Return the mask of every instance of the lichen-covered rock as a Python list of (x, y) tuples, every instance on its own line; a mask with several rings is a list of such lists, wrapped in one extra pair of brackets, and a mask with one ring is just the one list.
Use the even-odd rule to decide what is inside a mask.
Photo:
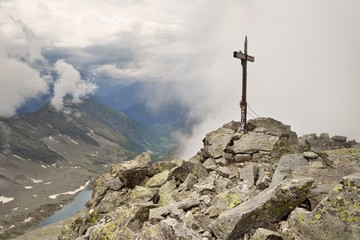
[(155, 175), (148, 180), (145, 184), (146, 187), (159, 187), (161, 186), (168, 181), (169, 177), (170, 170), (166, 170), (162, 172)]
[(134, 159), (123, 163), (112, 166), (110, 173), (118, 177), (124, 185), (124, 186), (129, 187), (133, 187), (137, 185), (142, 182), (148, 173), (150, 166), (151, 158), (149, 153), (147, 152), (141, 154)]
[(162, 186), (161, 187), (159, 191), (159, 204), (163, 206), (172, 203), (176, 202), (177, 201), (173, 199), (172, 194), (176, 188), (176, 183), (174, 179), (172, 180), (167, 182)]
[(299, 208), (292, 212), (288, 221), (288, 225), (286, 231), (284, 231), (288, 238), (299, 240), (310, 240), (314, 239), (321, 240), (336, 239), (341, 240), (356, 239), (360, 239), (360, 174), (359, 172), (352, 175), (345, 177), (332, 189), (327, 197), (311, 212)]
[(120, 191), (118, 191), (108, 190), (101, 200), (97, 202), (94, 206), (95, 212), (96, 214), (103, 213), (108, 213), (114, 210), (119, 206), (127, 202), (129, 191), (125, 189), (124, 189)]
[(136, 203), (137, 204), (132, 204), (128, 207), (122, 206), (115, 211), (113, 219), (97, 228), (92, 232), (90, 234), (90, 240), (103, 239), (136, 239), (136, 232), (141, 228), (143, 223), (148, 220), (149, 216), (149, 210), (157, 205), (149, 203), (145, 203), (140, 204)]
[(224, 240), (233, 239), (239, 239), (252, 228), (259, 228), (278, 221), (285, 216), (306, 199), (307, 194), (312, 185), (313, 179), (297, 179), (285, 180), (277, 186), (268, 189), (261, 192), (253, 198), (234, 208), (221, 213), (211, 226), (211, 228), (217, 238), (220, 238)]
[(145, 240), (175, 240), (177, 239), (173, 232), (172, 227), (162, 222), (153, 225), (147, 222), (144, 224), (138, 239)]
[(250, 239), (251, 240), (283, 240), (282, 236), (279, 233), (262, 228), (258, 228)]
[(129, 195), (129, 201), (133, 203), (134, 202), (148, 202), (155, 199), (154, 198), (158, 195), (159, 191), (159, 189), (155, 188), (150, 188), (138, 186), (137, 186), (133, 189), (132, 189)]
[(242, 195), (235, 191), (229, 190), (227, 190), (217, 195), (214, 199), (211, 205), (218, 208), (222, 210), (222, 211), (225, 210), (233, 208), (239, 205), (243, 202), (245, 201), (245, 196), (244, 194)]
[(80, 234), (79, 231), (82, 223), (82, 219), (81, 217), (77, 217), (74, 219), (69, 223), (64, 225), (61, 232), (60, 236), (57, 238), (60, 240), (73, 240), (77, 238)]

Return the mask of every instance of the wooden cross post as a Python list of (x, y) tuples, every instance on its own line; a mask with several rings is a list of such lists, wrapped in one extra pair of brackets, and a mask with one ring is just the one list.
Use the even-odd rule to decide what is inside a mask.
[(245, 133), (245, 128), (247, 120), (247, 102), (246, 98), (247, 84), (247, 61), (254, 62), (254, 57), (247, 54), (247, 36), (245, 37), (244, 48), (244, 53), (240, 52), (242, 51), (236, 52), (233, 53), (233, 57), (241, 60), (242, 68), (243, 72), (242, 91), (242, 96), (240, 104), (241, 114), (241, 122), (239, 130), (239, 132), (244, 133)]

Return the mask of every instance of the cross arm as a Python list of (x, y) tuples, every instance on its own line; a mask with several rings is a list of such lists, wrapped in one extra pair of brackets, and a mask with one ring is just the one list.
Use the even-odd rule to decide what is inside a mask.
[(240, 51), (238, 52), (234, 51), (233, 56), (234, 58), (238, 58), (242, 60), (246, 60), (252, 62), (254, 62), (255, 58), (252, 56), (244, 54)]

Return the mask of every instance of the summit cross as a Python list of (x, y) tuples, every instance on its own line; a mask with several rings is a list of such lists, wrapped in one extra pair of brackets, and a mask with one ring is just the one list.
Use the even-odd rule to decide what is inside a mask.
[(247, 102), (246, 98), (247, 84), (247, 62), (254, 62), (255, 58), (254, 57), (247, 54), (247, 36), (245, 37), (244, 48), (244, 53), (241, 52), (241, 50), (238, 52), (235, 51), (232, 56), (241, 60), (242, 70), (243, 70), (242, 79), (242, 96), (240, 104), (241, 114), (241, 121), (240, 125), (239, 132), (244, 133), (246, 132), (245, 128), (247, 120)]

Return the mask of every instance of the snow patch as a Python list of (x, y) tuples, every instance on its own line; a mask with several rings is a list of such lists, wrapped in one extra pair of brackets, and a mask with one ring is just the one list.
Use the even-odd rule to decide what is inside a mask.
[(94, 134), (93, 130), (89, 128), (87, 129), (91, 132), (90, 133)]
[(35, 218), (32, 217), (30, 217), (26, 219), (22, 222), (25, 223), (30, 222), (30, 221)]
[(25, 186), (25, 189), (32, 189), (34, 187), (32, 186)]
[(46, 125), (49, 126), (50, 128), (54, 128), (49, 124)]
[(15, 227), (15, 225), (12, 225), (8, 228), (11, 229)]
[(52, 184), (52, 182), (50, 180), (49, 182), (45, 182), (44, 185)]
[(46, 166), (42, 164), (41, 167), (46, 168), (44, 169), (48, 168)]
[(18, 207), (14, 208), (11, 210), (15, 211), (18, 210)]
[(49, 139), (57, 143), (61, 143), (55, 139), (51, 136), (49, 136)]
[(74, 166), (76, 167), (71, 167), (69, 168), (76, 169), (80, 169), (82, 167), (78, 166)]
[(34, 193), (33, 197), (37, 197), (39, 195), (35, 194)]
[(90, 180), (86, 182), (84, 186), (80, 186), (79, 188), (74, 190), (75, 191), (70, 191), (63, 193), (56, 194), (52, 195), (49, 196), (50, 199), (55, 199), (60, 195), (70, 195), (75, 194), (80, 191), (81, 191), (86, 188), (86, 187), (90, 182)]
[(70, 141), (77, 145), (78, 145), (78, 142), (75, 141), (68, 136), (67, 136)]
[(0, 203), (1, 201), (3, 205), (4, 204), (10, 202), (14, 200), (14, 198), (10, 197), (0, 196)]
[(25, 160), (25, 159), (17, 155), (13, 154), (12, 156), (13, 156), (21, 160)]
[(49, 146), (47, 144), (47, 146), (51, 151), (55, 152), (60, 155), (61, 155), (61, 153), (55, 150)]
[(44, 181), (40, 179), (39, 180), (31, 178), (31, 177), (28, 178), (31, 180), (35, 183), (43, 183)]

